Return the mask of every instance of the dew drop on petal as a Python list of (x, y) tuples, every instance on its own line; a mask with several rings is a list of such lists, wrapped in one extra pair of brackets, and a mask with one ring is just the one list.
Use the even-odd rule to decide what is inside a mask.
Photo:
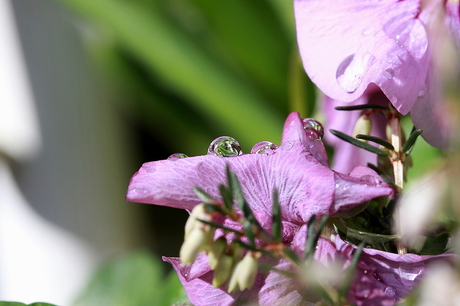
[(131, 191), (139, 194), (146, 195), (150, 193), (150, 190), (148, 188), (142, 187), (133, 187), (131, 190)]
[(425, 84), (421, 89), (418, 94), (418, 97), (424, 97), (426, 95), (427, 91), (427, 87)]
[(390, 297), (394, 297), (396, 294), (395, 289), (393, 287), (389, 286), (387, 286), (384, 291), (385, 294)]
[(384, 70), (382, 74), (384, 77), (390, 80), (393, 79), (394, 75), (394, 70), (390, 68), (389, 68), (385, 70)]
[(242, 154), (243, 153), (240, 145), (237, 140), (231, 137), (227, 136), (221, 136), (212, 141), (208, 149), (208, 155), (211, 155), (224, 157), (237, 156)]
[(364, 270), (363, 273), (366, 274), (368, 273), (368, 270)]
[(169, 160), (175, 160), (189, 157), (186, 154), (182, 153), (176, 153), (171, 155), (166, 159)]
[(276, 150), (278, 147), (277, 145), (269, 141), (263, 141), (254, 145), (250, 152), (253, 154), (257, 154), (270, 155), (274, 154)]
[(350, 55), (343, 60), (339, 65), (336, 72), (336, 78), (339, 86), (347, 92), (351, 93), (355, 92), (363, 80), (365, 75), (368, 71), (370, 67), (375, 61), (375, 56), (374, 56), (368, 52), (360, 55), (354, 54)]
[(318, 121), (314, 119), (310, 118), (307, 118), (303, 119), (303, 127), (305, 131), (306, 135), (309, 140), (320, 140), (323, 138), (324, 134), (324, 129), (321, 123)]

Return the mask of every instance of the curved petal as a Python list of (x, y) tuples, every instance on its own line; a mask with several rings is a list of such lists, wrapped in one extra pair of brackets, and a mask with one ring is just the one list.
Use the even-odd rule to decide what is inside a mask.
[(319, 162), (325, 166), (328, 166), (328, 157), (324, 145), (322, 141), (314, 140), (310, 140), (307, 136), (305, 132), (302, 119), (299, 113), (295, 112), (291, 112), (286, 120), (284, 125), (281, 144), (292, 141), (300, 141), (312, 154)]
[(381, 1), (373, 0), (354, 1), (344, 0), (333, 1), (315, 0), (295, 0), (295, 13), (298, 43), (305, 69), (312, 80), (325, 94), (337, 100), (347, 102), (355, 100), (362, 95), (370, 83), (377, 84), (400, 113), (407, 114), (411, 109), (424, 85), (430, 58), (428, 47), (428, 37), (423, 22), (419, 19), (421, 0), (385, 0)]
[(427, 82), (426, 91), (423, 96), (419, 98), (411, 110), (410, 115), (415, 127), (423, 130), (422, 137), (431, 145), (440, 149), (446, 150), (450, 148), (450, 143), (453, 137), (454, 125), (449, 111), (442, 95), (439, 91), (441, 87), (438, 80), (435, 79), (433, 70), (427, 77)]
[(446, 23), (458, 46), (460, 47), (460, 2), (457, 0), (447, 0), (446, 3)]
[[(393, 305), (407, 294), (418, 282), (423, 275), (426, 268), (434, 262), (453, 258), (455, 254), (428, 255), (422, 256), (414, 254), (407, 254), (401, 255), (372, 249), (364, 248), (358, 263), (358, 267), (355, 276), (348, 298), (350, 302), (358, 306), (371, 305)], [(337, 250), (347, 258), (351, 260), (353, 251), (358, 247), (346, 243), (337, 236), (335, 236), (335, 242)]]

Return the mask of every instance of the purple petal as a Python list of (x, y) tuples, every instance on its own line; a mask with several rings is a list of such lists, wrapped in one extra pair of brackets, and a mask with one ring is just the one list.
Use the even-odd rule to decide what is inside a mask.
[[(361, 115), (361, 111), (339, 111), (334, 108), (338, 106), (346, 106), (368, 104), (375, 104), (383, 106), (387, 106), (389, 101), (377, 87), (371, 85), (361, 97), (354, 101), (346, 105), (342, 102), (326, 97), (323, 104), (327, 123), (330, 129), (337, 130), (349, 135), (353, 133), (355, 124)], [(377, 161), (376, 154), (366, 151), (340, 139), (327, 131), (325, 138), (326, 142), (332, 145), (334, 149), (333, 169), (342, 173), (348, 173), (355, 167), (369, 163), (376, 165)], [(388, 120), (380, 113), (375, 113), (370, 116), (373, 124), (370, 135), (386, 139), (385, 128)]]
[(328, 157), (324, 145), (321, 141), (315, 140), (310, 140), (307, 136), (305, 132), (302, 120), (299, 113), (295, 112), (291, 112), (286, 120), (284, 125), (281, 144), (288, 142), (296, 141), (300, 141), (312, 154), (319, 162), (325, 166), (328, 166)]
[[(422, 256), (414, 254), (406, 254), (402, 255), (371, 249), (365, 248), (360, 258), (354, 281), (348, 297), (349, 302), (353, 303), (358, 306), (371, 305), (394, 305), (410, 291), (419, 281), (428, 266), (437, 261), (443, 261), (453, 258), (453, 254), (430, 255)], [(352, 252), (358, 247), (346, 243), (337, 236), (335, 236), (336, 249), (348, 259), (352, 259)]]
[(441, 87), (438, 80), (434, 80), (433, 71), (427, 77), (426, 83), (428, 84), (425, 88), (422, 96), (417, 100), (410, 113), (415, 127), (423, 130), (422, 137), (432, 146), (445, 150), (449, 149), (454, 130), (454, 125), (451, 121), (450, 113), (447, 109), (446, 104), (440, 90)]
[(450, 30), (458, 46), (460, 47), (460, 2), (455, 0), (449, 0), (447, 1), (446, 2), (446, 22), (447, 26)]
[(295, 13), (298, 43), (305, 69), (312, 80), (325, 94), (337, 100), (347, 102), (355, 100), (362, 95), (370, 83), (377, 84), (400, 113), (406, 114), (410, 111), (425, 83), (430, 58), (427, 33), (424, 25), (420, 19), (420, 0), (407, 0), (403, 1), (389, 0), (380, 1), (370, 0), (359, 1), (339, 0), (335, 1), (313, 0), (295, 0)]

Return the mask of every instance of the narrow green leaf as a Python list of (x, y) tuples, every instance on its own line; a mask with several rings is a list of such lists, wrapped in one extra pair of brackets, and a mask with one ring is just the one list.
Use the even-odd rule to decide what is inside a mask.
[[(355, 224), (351, 224), (346, 222), (342, 219), (337, 218), (334, 223), (339, 229), (341, 231), (346, 234), (347, 238), (353, 238), (371, 245), (387, 242), (402, 237), (399, 235), (384, 235), (368, 232), (359, 227)], [(350, 222), (352, 221), (348, 220)]]
[(422, 134), (423, 130), (419, 129), (417, 129), (412, 132), (404, 145), (401, 151), (407, 154), (411, 154), (410, 153), (418, 137)]
[(198, 187), (194, 187), (193, 190), (195, 194), (203, 203), (208, 204), (218, 204), (220, 203), (211, 196), (202, 189)]
[(228, 188), (223, 185), (219, 185), (219, 190), (223, 200), (224, 206), (225, 209), (229, 211), (232, 209), (233, 204), (233, 200), (231, 192)]
[(368, 135), (361, 134), (357, 134), (355, 138), (360, 139), (374, 142), (375, 143), (379, 144), (390, 150), (394, 150), (394, 148), (392, 144), (385, 140), (378, 137), (376, 137)]
[(201, 222), (209, 225), (213, 227), (222, 229), (225, 231), (232, 232), (237, 234), (241, 236), (243, 236), (243, 233), (237, 230), (223, 226), (222, 224), (210, 221), (203, 220), (201, 219), (196, 219)]
[(249, 245), (254, 248), (255, 248), (255, 234), (253, 230), (253, 226), (251, 222), (249, 220), (245, 220), (243, 223), (243, 227), (245, 231), (245, 235), (248, 239), (249, 241)]
[(223, 206), (213, 204), (209, 204), (205, 203), (204, 205), (207, 212), (216, 212), (222, 215), (227, 215), (227, 214), (222, 207)]
[(278, 200), (278, 191), (275, 187), (272, 194), (273, 199), (272, 210), (272, 232), (273, 238), (275, 242), (279, 242), (281, 241), (282, 231), (281, 212), (281, 208), (280, 204)]
[(363, 248), (364, 246), (364, 242), (363, 242), (359, 244), (358, 248), (354, 253), (350, 265), (347, 270), (345, 274), (345, 277), (340, 286), (339, 291), (340, 296), (346, 298), (348, 295), (349, 290), (351, 286), (353, 278), (357, 265), (359, 259), (362, 253)]
[(316, 217), (314, 214), (310, 219), (308, 223), (308, 228), (307, 237), (305, 243), (304, 254), (303, 259), (306, 260), (308, 259), (314, 254), (315, 250), (315, 245), (314, 241), (315, 237), (314, 232), (315, 234), (315, 223)]
[(381, 156), (389, 156), (389, 152), (380, 149), (369, 144), (361, 141), (357, 139), (343, 133), (339, 131), (330, 129), (331, 133), (339, 138), (356, 146)]
[(227, 209), (230, 210), (231, 210), (233, 206), (234, 192), (233, 194), (234, 190), (233, 184), (234, 185), (232, 173), (230, 167), (230, 166), (227, 162), (226, 166), (226, 170), (227, 186), (228, 198), (232, 200), (230, 202), (228, 205), (227, 203), (225, 204)]
[(246, 201), (239, 181), (236, 175), (237, 174), (235, 174), (231, 172), (230, 175), (232, 179), (232, 187), (234, 196), (238, 206), (243, 213), (244, 217), (252, 224), (256, 226), (259, 229), (263, 231), (263, 230), (260, 224), (255, 217), (250, 207)]
[(343, 106), (335, 107), (336, 110), (343, 111), (348, 111), (361, 110), (368, 109), (385, 110), (389, 108), (380, 105), (370, 104), (363, 104), (361, 105), (347, 106)]

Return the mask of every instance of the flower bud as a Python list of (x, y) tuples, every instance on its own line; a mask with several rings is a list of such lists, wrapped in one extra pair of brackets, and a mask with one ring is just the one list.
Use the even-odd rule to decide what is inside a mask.
[(222, 255), (219, 259), (217, 266), (214, 272), (214, 275), (212, 283), (215, 288), (217, 288), (221, 286), (229, 277), (231, 273), (233, 266), (234, 261), (232, 255), (223, 254)]
[(208, 234), (207, 234), (205, 230), (198, 228), (194, 228), (185, 240), (181, 247), (180, 252), (180, 259), (183, 264), (192, 264), (196, 259), (198, 255), (201, 250), (203, 245), (206, 240)]
[(184, 239), (187, 239), (188, 235), (193, 231), (193, 229), (197, 228), (203, 225), (204, 224), (196, 219), (209, 220), (210, 220), (210, 216), (208, 212), (205, 209), (205, 205), (202, 203), (194, 207), (186, 223), (185, 228), (185, 232)]
[(370, 135), (372, 128), (372, 122), (368, 116), (366, 115), (361, 115), (358, 119), (355, 125), (353, 133), (353, 136), (355, 136), (359, 134), (368, 135)]
[(258, 270), (258, 260), (253, 252), (248, 252), (243, 259), (237, 265), (231, 277), (229, 284), (228, 292), (232, 292), (237, 289), (244, 290), (253, 286)]
[(220, 237), (211, 245), (208, 254), (207, 252), (208, 260), (209, 264), (212, 270), (215, 270), (219, 261), (219, 259), (224, 252), (227, 246), (227, 242), (225, 238), (224, 237)]

